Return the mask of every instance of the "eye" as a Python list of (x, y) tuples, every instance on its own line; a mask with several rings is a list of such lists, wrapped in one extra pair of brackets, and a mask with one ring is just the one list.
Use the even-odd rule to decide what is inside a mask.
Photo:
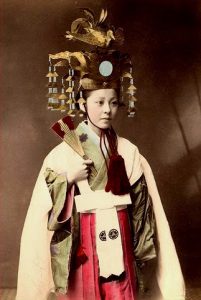
[(116, 100), (114, 100), (110, 103), (114, 106), (117, 106), (118, 105), (118, 101)]
[(99, 105), (103, 105), (104, 101), (103, 103), (103, 100), (98, 100), (96, 103)]

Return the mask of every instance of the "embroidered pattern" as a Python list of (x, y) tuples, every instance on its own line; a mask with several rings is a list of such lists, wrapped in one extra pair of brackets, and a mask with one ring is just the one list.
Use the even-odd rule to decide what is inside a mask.
[(84, 133), (83, 132), (80, 136), (79, 134), (79, 139), (81, 143), (86, 142), (87, 138), (88, 140), (88, 135)]
[(102, 241), (106, 241), (106, 231), (104, 230), (105, 231), (101, 231), (99, 235), (100, 240)]
[(108, 234), (110, 239), (112, 239), (112, 240), (117, 238), (119, 234), (118, 230), (114, 229), (112, 229), (108, 232), (110, 233)]

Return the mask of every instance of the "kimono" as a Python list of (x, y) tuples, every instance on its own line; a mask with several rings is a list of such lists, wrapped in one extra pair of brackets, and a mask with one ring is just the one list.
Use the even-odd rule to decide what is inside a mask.
[[(124, 158), (126, 170), (130, 184), (130, 194), (131, 202), (126, 209), (117, 212), (121, 231), (122, 246), (124, 251), (124, 259), (126, 278), (118, 281), (121, 286), (112, 290), (110, 282), (117, 282), (115, 278), (108, 282), (103, 280), (100, 285), (98, 262), (94, 249), (95, 245), (94, 238), (96, 214), (82, 214), (77, 212), (74, 197), (80, 193), (77, 185), (69, 189), (66, 174), (78, 160), (82, 160), (78, 155), (67, 143), (63, 142), (54, 148), (45, 159), (35, 186), (22, 233), (18, 278), (18, 284), (16, 300), (48, 300), (52, 291), (64, 295), (62, 299), (98, 300), (105, 299), (124, 299), (121, 293), (123, 288), (125, 300), (138, 299), (137, 290), (143, 292), (146, 288), (143, 276), (143, 270), (150, 261), (157, 261), (156, 279), (160, 290), (157, 300), (185, 300), (185, 290), (183, 278), (179, 262), (166, 217), (164, 212), (151, 169), (145, 158), (140, 155), (137, 147), (126, 139), (118, 136), (118, 153)], [(87, 183), (92, 191), (104, 190), (107, 180), (107, 171), (104, 159), (99, 146), (99, 137), (82, 121), (76, 130), (86, 156), (93, 160), (97, 175), (90, 174)], [(112, 293), (117, 293), (119, 288), (120, 293), (119, 297), (113, 298)], [(91, 249), (91, 253), (85, 251), (85, 246)], [(89, 290), (94, 290), (94, 294), (87, 294)], [(129, 291), (124, 287), (128, 285), (131, 287)], [(93, 262), (89, 259), (91, 254)], [(103, 295), (109, 294), (108, 298)]]

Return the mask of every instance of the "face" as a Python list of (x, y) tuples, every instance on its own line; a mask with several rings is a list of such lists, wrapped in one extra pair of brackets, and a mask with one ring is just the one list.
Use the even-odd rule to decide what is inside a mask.
[(87, 109), (90, 120), (88, 118), (88, 123), (91, 128), (98, 134), (100, 135), (100, 129), (96, 128), (98, 127), (102, 129), (106, 129), (110, 127), (113, 119), (114, 119), (117, 113), (118, 109), (118, 103), (117, 94), (115, 90), (113, 89), (98, 89), (100, 90), (95, 90), (90, 92), (89, 96), (87, 98)]

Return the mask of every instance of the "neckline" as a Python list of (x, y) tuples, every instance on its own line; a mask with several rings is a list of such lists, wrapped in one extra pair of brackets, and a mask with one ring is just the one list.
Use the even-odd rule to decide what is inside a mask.
[[(87, 133), (88, 136), (91, 141), (100, 149), (100, 136), (94, 132), (90, 126), (86, 123), (88, 121), (82, 121), (79, 125), (85, 133)], [(104, 155), (108, 156), (107, 155), (107, 150), (103, 142), (102, 147), (102, 149), (104, 153)], [(106, 139), (106, 144), (107, 148), (109, 146), (108, 144), (107, 137)]]

